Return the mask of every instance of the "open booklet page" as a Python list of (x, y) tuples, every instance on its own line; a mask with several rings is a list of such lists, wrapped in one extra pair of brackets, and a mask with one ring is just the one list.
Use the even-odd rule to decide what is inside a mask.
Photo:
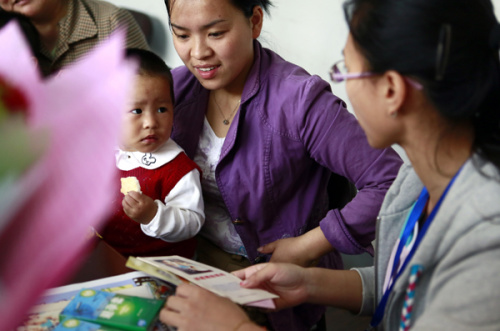
[[(16, 331), (52, 331), (59, 323), (61, 313), (75, 295), (76, 295), (83, 289), (92, 289), (146, 298), (153, 299), (163, 299), (174, 293), (175, 288), (150, 276), (142, 272), (131, 272), (122, 275), (104, 278), (96, 280), (68, 285), (50, 289), (46, 291), (27, 315), (25, 320), (16, 329)], [(152, 331), (167, 331), (176, 329), (167, 326), (159, 322), (157, 322)]]
[(237, 304), (244, 305), (254, 306), (271, 309), (275, 308), (272, 299), (279, 296), (261, 289), (245, 289), (240, 286), (241, 279), (227, 272), (183, 257), (175, 256), (151, 257), (130, 257), (127, 263), (127, 266), (144, 272), (164, 280), (169, 281), (164, 277), (167, 273), (175, 277), (173, 284), (179, 283), (185, 281), (198, 285), (219, 295), (230, 299)]

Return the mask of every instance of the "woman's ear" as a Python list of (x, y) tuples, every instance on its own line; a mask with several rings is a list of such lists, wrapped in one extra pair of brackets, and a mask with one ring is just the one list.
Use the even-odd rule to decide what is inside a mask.
[(390, 70), (385, 72), (383, 78), (383, 82), (380, 88), (382, 88), (381, 94), (382, 92), (386, 105), (387, 116), (396, 117), (398, 113), (405, 101), (407, 90), (404, 77), (396, 71)]
[(252, 30), (252, 37), (253, 39), (257, 39), (260, 35), (262, 29), (263, 23), (263, 18), (264, 16), (262, 8), (259, 6), (254, 6), (252, 15), (250, 18), (250, 22)]

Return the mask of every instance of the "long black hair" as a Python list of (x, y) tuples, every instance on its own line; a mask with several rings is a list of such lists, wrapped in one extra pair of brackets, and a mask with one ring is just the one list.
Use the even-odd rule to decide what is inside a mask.
[(495, 16), (491, 0), (347, 0), (344, 4), (344, 10), (351, 34), (359, 50), (367, 60), (371, 72), (382, 73), (388, 70), (394, 70), (404, 75), (414, 78), (422, 84), (425, 92), (443, 117), (454, 123), (469, 122), (473, 124), (475, 132), (473, 149), (500, 168), (500, 63), (499, 58), (500, 26)]

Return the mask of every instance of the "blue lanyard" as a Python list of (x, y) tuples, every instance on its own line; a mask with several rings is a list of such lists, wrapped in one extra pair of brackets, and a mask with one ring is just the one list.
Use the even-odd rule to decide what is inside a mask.
[(431, 224), (441, 204), (460, 171), (460, 169), (451, 180), (430, 214), (427, 218), (422, 228), (419, 232), (414, 244), (411, 249), (398, 272), (398, 267), (401, 262), (400, 258), (403, 248), (412, 234), (417, 223), (426, 207), (429, 196), (427, 189), (423, 188), (418, 199), (415, 203), (411, 211), (404, 229), (401, 235), (394, 259), (389, 284), (381, 300), (378, 305), (370, 323), (371, 328), (377, 327), (381, 322), (383, 318), (387, 301), (396, 281), (405, 269), (409, 261), (410, 261)]

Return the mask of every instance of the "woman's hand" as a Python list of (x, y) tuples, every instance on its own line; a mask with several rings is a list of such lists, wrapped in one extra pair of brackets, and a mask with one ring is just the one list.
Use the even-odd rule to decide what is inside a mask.
[(295, 306), (306, 301), (308, 297), (307, 269), (291, 264), (284, 264), (268, 263), (266, 264), (259, 264), (240, 270), (233, 272), (233, 274), (242, 279), (241, 286), (247, 288), (260, 288), (276, 294), (280, 297), (274, 300), (277, 309), (281, 309)]
[(122, 201), (123, 210), (128, 217), (137, 222), (143, 224), (149, 224), (156, 214), (158, 207), (152, 198), (144, 194), (138, 193), (140, 192), (130, 191), (125, 196)]
[(315, 266), (321, 256), (333, 250), (333, 248), (327, 240), (319, 227), (318, 227), (303, 235), (296, 237), (277, 240), (273, 242), (263, 246), (258, 249), (259, 252), (265, 254), (272, 254), (270, 262), (290, 263), (305, 267)]
[(178, 331), (190, 330), (241, 330), (262, 330), (258, 326), (253, 324), (243, 310), (230, 300), (219, 296), (200, 287), (190, 284), (182, 284), (177, 287), (175, 295), (168, 298), (164, 307), (160, 313), (160, 320), (164, 323), (176, 327)]
[(312, 265), (314, 262), (314, 257), (310, 256), (309, 252), (305, 248), (303, 241), (301, 237), (296, 237), (292, 238), (289, 238), (277, 240), (273, 242), (263, 246), (258, 249), (259, 252), (265, 254), (272, 254), (270, 262), (290, 263), (305, 267)]
[(242, 279), (241, 286), (247, 288), (260, 288), (276, 294), (280, 297), (274, 300), (277, 309), (281, 309), (291, 307), (306, 302), (324, 305), (329, 305), (349, 310), (355, 313), (359, 312), (362, 302), (362, 283), (361, 278), (358, 272), (354, 270), (336, 270), (321, 268), (305, 268), (290, 264), (269, 263), (267, 264), (259, 264), (240, 270), (233, 272), (233, 274)]

